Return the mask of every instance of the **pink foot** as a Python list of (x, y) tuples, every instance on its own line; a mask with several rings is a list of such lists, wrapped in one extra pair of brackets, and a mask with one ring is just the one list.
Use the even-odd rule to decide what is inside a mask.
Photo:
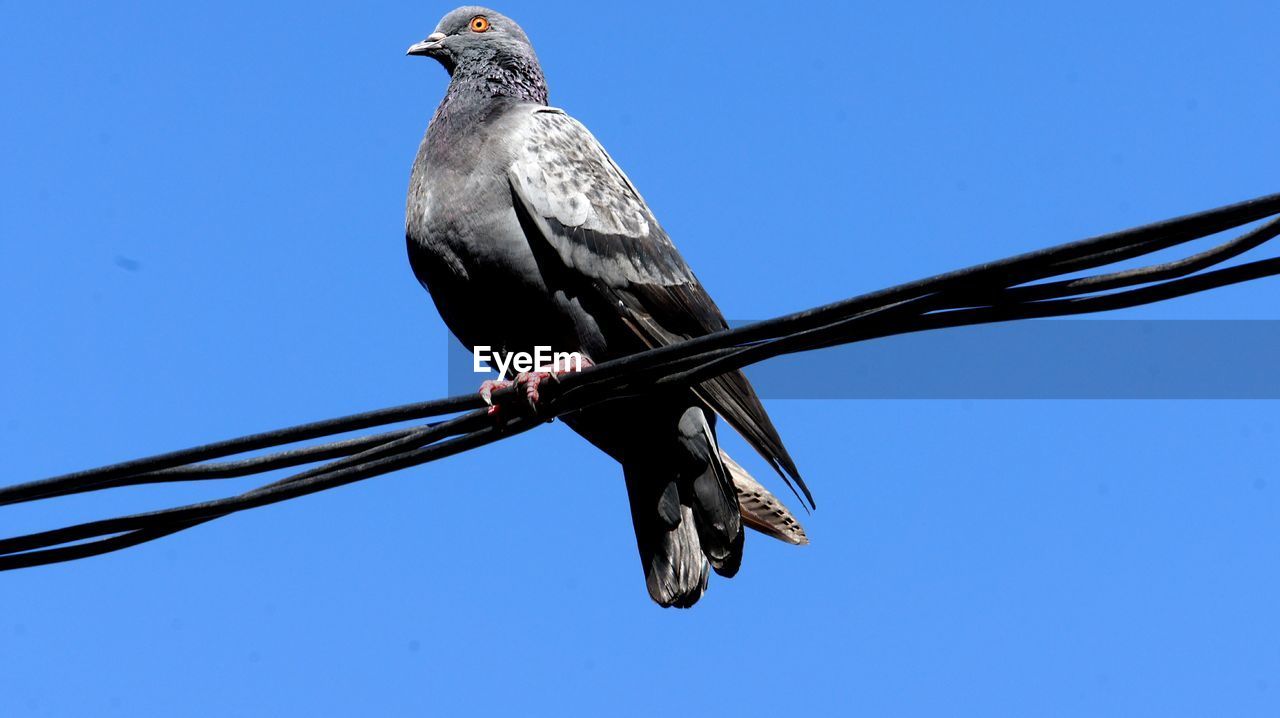
[[(493, 392), (508, 388), (514, 385), (524, 389), (524, 399), (530, 409), (536, 412), (541, 398), (540, 389), (542, 383), (547, 381), (558, 382), (561, 376), (577, 372), (577, 367), (568, 368), (555, 367), (550, 370), (525, 372), (518, 374), (513, 381), (501, 380), (487, 380), (481, 384), (479, 391), (480, 397), (489, 405), (488, 412), (492, 416), (500, 411), (500, 404), (495, 404), (492, 397)], [(582, 360), (582, 368), (593, 366), (592, 362), (584, 356)]]
[(544, 381), (558, 381), (558, 377), (554, 372), (540, 371), (536, 371), (518, 374), (515, 379), (516, 386), (523, 387), (526, 400), (531, 408), (536, 410), (540, 397), (539, 388)]
[(499, 409), (498, 405), (494, 404), (492, 397), (493, 392), (512, 386), (512, 382), (504, 380), (486, 380), (481, 385), (479, 389), (479, 393), (484, 402), (488, 405), (487, 413), (493, 415), (497, 413)]

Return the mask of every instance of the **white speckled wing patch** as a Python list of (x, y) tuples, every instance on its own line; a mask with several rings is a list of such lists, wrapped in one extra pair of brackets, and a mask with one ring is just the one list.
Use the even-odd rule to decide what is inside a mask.
[(509, 178), (521, 202), (565, 262), (577, 270), (615, 286), (633, 283), (667, 285), (697, 281), (634, 187), (587, 128), (557, 109), (543, 108), (530, 113), (516, 132), (516, 156), (509, 170)]

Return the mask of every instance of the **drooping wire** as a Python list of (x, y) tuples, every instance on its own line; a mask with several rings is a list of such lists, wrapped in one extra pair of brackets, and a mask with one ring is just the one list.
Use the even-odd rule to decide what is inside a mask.
[[(1091, 313), (1141, 305), (1280, 274), (1280, 257), (1206, 271), (1280, 236), (1280, 198), (1277, 194), (1170, 220), (1032, 252), (892, 287), (821, 307), (693, 339), (607, 362), (570, 376), (543, 393), (547, 398), (534, 412), (491, 418), (479, 396), (464, 396), (400, 406), (271, 431), (0, 489), (0, 506), (132, 485), (241, 477), (321, 462), (325, 463), (239, 495), (174, 508), (84, 523), (0, 540), (0, 571), (61, 562), (114, 551), (149, 541), (237, 512), (280, 502), (454, 455), (536, 427), (540, 423), (607, 401), (645, 391), (690, 384), (776, 356), (907, 333), (996, 322)], [(1269, 222), (1206, 251), (1166, 263), (1069, 279), (1056, 279), (1160, 251), (1268, 218)], [(310, 440), (449, 414), (460, 414), (444, 421), (228, 461), (218, 460)], [(511, 403), (514, 388), (494, 393), (498, 403)]]

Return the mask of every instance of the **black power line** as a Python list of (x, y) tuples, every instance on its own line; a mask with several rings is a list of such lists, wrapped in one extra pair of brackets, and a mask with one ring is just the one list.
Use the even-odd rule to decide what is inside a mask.
[[(323, 462), (315, 467), (236, 496), (167, 509), (78, 524), (0, 540), (0, 571), (61, 562), (114, 551), (149, 541), (234, 513), (302, 496), (440, 459), (523, 432), (554, 418), (619, 397), (682, 386), (776, 356), (912, 332), (1022, 319), (1074, 315), (1136, 306), (1280, 274), (1280, 256), (1216, 269), (1221, 264), (1280, 235), (1280, 194), (995, 261), (866, 294), (840, 302), (655, 349), (591, 367), (544, 388), (542, 403), (526, 412), (505, 409), (494, 417), (476, 395), (405, 405), (258, 434), (0, 489), (0, 506), (131, 485), (234, 478)], [(1173, 247), (1262, 220), (1268, 221), (1211, 249), (1170, 262), (1067, 279), (1063, 278)], [(455, 414), (453, 419), (231, 461), (220, 460), (280, 446), (387, 425)], [(494, 400), (508, 408), (518, 406), (517, 388), (494, 392)]]

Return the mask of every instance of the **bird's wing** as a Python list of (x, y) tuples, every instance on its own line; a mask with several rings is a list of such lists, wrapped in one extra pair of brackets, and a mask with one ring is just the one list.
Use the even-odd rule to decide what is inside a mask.
[[(556, 108), (539, 108), (514, 132), (514, 158), (508, 172), (516, 206), (531, 242), (549, 246), (575, 280), (619, 311), (624, 324), (646, 345), (656, 347), (728, 328), (723, 317), (632, 184), (596, 139), (583, 125)], [(794, 481), (812, 506), (812, 497), (753, 389), (741, 372), (735, 371), (701, 383), (694, 391), (760, 453), (789, 482)]]

